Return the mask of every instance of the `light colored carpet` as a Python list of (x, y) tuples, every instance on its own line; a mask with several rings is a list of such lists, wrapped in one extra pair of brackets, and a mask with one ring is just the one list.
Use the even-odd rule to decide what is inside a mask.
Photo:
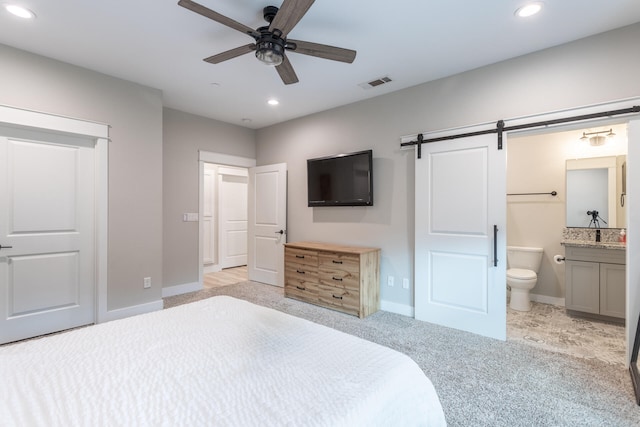
[(165, 299), (165, 308), (220, 294), (228, 295), (243, 299), (325, 325), (403, 352), (414, 359), (432, 381), (439, 395), (450, 426), (611, 426), (621, 427), (640, 425), (640, 408), (636, 404), (629, 374), (624, 368), (596, 360), (585, 359), (547, 351), (515, 341), (502, 342), (416, 320), (412, 318), (381, 311), (363, 319), (285, 298), (282, 289), (252, 282), (246, 282), (228, 286), (208, 289)]

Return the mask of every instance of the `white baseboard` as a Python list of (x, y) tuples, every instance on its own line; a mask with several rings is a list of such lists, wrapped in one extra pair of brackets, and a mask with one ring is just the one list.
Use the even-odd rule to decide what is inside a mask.
[(111, 310), (107, 311), (103, 317), (99, 322), (100, 323), (116, 320), (133, 316), (148, 313), (155, 311), (162, 310), (163, 308), (163, 301), (161, 300), (151, 302), (147, 303), (119, 309)]
[(162, 298), (164, 298), (187, 293), (192, 292), (198, 291), (203, 289), (203, 286), (198, 282), (193, 282), (191, 283), (181, 284), (167, 287), (163, 287), (162, 292)]
[(381, 310), (410, 317), (414, 317), (415, 312), (414, 307), (389, 301), (381, 300), (380, 305)]
[(565, 307), (565, 298), (553, 297), (543, 295), (533, 294), (530, 293), (530, 300), (536, 302)]

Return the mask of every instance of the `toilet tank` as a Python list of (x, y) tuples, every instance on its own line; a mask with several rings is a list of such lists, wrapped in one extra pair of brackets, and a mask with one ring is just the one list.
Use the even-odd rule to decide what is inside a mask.
[(529, 247), (507, 246), (507, 258), (508, 268), (518, 268), (531, 270), (538, 273), (542, 258), (543, 252), (542, 248)]

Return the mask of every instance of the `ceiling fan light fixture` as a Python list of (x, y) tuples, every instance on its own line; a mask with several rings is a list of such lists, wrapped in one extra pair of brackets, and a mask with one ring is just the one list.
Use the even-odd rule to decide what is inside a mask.
[(281, 65), (284, 60), (284, 40), (271, 37), (262, 37), (264, 38), (256, 43), (256, 50), (255, 57), (266, 65), (275, 66)]

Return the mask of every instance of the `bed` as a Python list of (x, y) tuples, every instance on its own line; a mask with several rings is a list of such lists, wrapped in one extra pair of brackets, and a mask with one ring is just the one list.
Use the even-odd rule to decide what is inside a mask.
[(0, 404), (0, 426), (159, 426), (163, 425), (216, 426), (331, 426), (446, 425), (438, 397), (430, 381), (409, 357), (393, 350), (299, 318), (228, 296), (218, 296), (177, 307), (93, 326), (0, 348), (0, 378), (3, 394)]

